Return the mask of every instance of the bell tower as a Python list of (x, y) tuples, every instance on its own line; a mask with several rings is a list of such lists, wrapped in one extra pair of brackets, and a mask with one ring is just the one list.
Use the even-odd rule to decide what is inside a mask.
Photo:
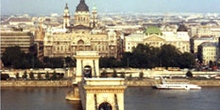
[(93, 28), (97, 27), (97, 10), (95, 6), (94, 5), (92, 12), (92, 22), (91, 27)]
[(68, 8), (68, 4), (66, 2), (66, 4), (63, 17), (63, 27), (64, 29), (70, 26), (70, 16)]

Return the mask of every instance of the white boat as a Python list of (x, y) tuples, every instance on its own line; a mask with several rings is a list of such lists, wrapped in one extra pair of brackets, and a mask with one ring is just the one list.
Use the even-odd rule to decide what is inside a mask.
[(160, 89), (175, 90), (197, 90), (201, 89), (201, 87), (197, 85), (185, 83), (168, 83), (162, 78), (161, 77), (162, 83), (163, 84), (159, 84), (155, 86), (156, 89)]
[(170, 90), (168, 89), (179, 90), (197, 90), (201, 89), (201, 87), (197, 85), (189, 84), (159, 84), (154, 87), (157, 89), (167, 89)]

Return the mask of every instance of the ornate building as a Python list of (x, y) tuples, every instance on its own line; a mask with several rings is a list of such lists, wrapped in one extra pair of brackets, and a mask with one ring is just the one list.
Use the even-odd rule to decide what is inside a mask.
[(139, 44), (146, 44), (146, 43), (150, 45), (150, 46), (159, 47), (165, 44), (169, 44), (173, 45), (182, 52), (190, 52), (190, 38), (187, 31), (186, 27), (184, 25), (180, 25), (176, 32), (171, 31), (167, 32), (163, 32), (157, 27), (148, 27), (145, 32), (144, 34), (132, 34), (128, 36), (125, 37), (125, 44), (124, 42), (125, 47), (125, 51), (128, 52), (132, 52), (133, 49)]
[(44, 40), (44, 56), (53, 57), (72, 57), (76, 55), (76, 51), (98, 51), (100, 56), (105, 57), (113, 57), (117, 58), (119, 52), (118, 51), (118, 37), (116, 32), (114, 31), (108, 31), (101, 29), (100, 30), (97, 26), (97, 13), (96, 8), (93, 8), (92, 19), (91, 21), (90, 19), (90, 15), (88, 6), (86, 5), (84, 0), (81, 0), (76, 9), (74, 17), (74, 26), (72, 27), (68, 27), (69, 21), (66, 19), (69, 19), (68, 13), (69, 13), (67, 5), (66, 6), (64, 13), (64, 26), (69, 28), (54, 30), (49, 30), (46, 34)]

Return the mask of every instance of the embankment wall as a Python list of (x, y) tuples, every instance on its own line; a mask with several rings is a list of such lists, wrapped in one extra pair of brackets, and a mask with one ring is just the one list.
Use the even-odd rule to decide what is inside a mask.
[(60, 80), (58, 81), (1, 81), (1, 87), (71, 87), (72, 85), (72, 84), (71, 80)]

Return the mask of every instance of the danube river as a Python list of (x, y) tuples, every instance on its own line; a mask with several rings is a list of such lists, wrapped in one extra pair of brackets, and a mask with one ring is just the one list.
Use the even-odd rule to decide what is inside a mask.
[[(220, 87), (203, 87), (202, 90), (195, 90), (191, 91), (181, 90), (154, 90), (149, 87), (129, 87), (125, 93), (125, 110), (219, 110), (220, 106)], [(1, 88), (1, 110), (81, 110), (80, 103), (78, 102), (73, 102), (65, 100), (65, 94), (72, 88)]]

